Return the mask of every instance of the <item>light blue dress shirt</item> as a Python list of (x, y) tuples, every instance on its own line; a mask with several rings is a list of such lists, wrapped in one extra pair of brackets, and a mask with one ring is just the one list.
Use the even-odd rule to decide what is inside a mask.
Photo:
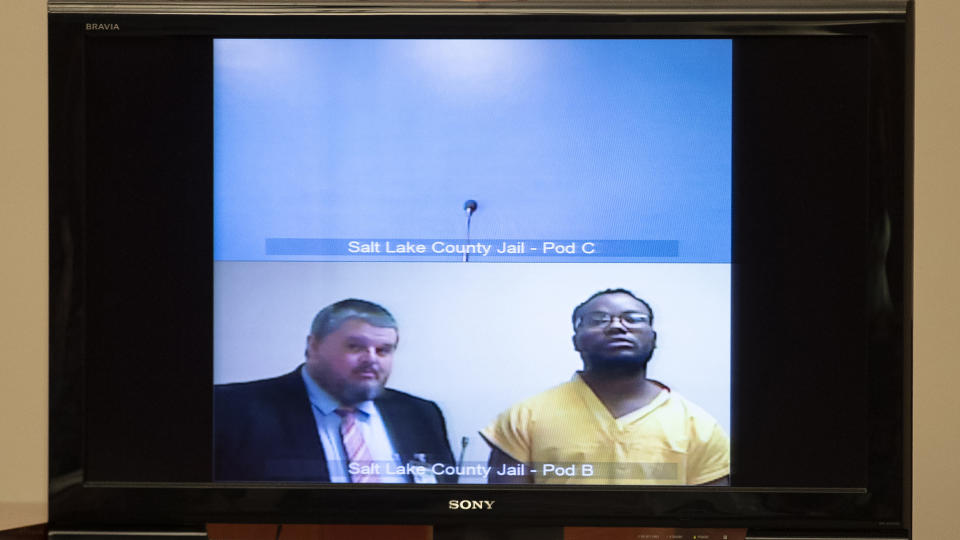
[[(330, 481), (336, 483), (347, 483), (351, 481), (348, 469), (348, 460), (344, 450), (340, 431), (341, 417), (334, 412), (340, 406), (339, 402), (317, 384), (309, 375), (305, 367), (300, 371), (308, 395), (330, 475)], [(405, 475), (387, 474), (387, 471), (396, 471), (400, 465), (399, 457), (393, 448), (381, 416), (373, 401), (368, 400), (356, 405), (356, 421), (365, 442), (375, 463), (379, 465), (383, 474), (378, 475), (381, 483), (404, 483), (409, 480)]]

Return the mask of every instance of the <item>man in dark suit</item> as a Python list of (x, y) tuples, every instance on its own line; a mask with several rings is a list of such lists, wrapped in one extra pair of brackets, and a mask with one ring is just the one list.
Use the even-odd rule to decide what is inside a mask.
[(388, 311), (375, 303), (349, 298), (326, 307), (314, 318), (305, 351), (306, 362), (292, 372), (272, 379), (215, 386), (215, 481), (292, 481), (392, 483), (405, 482), (456, 482), (456, 477), (442, 475), (442, 465), (454, 464), (442, 413), (435, 403), (386, 387), (398, 341), (397, 324)]

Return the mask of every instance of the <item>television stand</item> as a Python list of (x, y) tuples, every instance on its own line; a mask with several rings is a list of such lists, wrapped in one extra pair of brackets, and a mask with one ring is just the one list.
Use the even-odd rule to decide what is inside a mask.
[(326, 525), (288, 524), (282, 525), (226, 524), (207, 524), (207, 534), (210, 540), (375, 540), (641, 540), (746, 540), (746, 529), (671, 528), (631, 527), (573, 527), (551, 526), (489, 526), (446, 524), (431, 526), (419, 525)]

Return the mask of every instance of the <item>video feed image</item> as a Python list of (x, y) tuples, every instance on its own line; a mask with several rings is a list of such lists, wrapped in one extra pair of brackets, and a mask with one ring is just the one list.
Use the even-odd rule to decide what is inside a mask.
[(646, 485), (724, 484), (730, 482), (730, 391), (731, 43), (727, 40), (274, 40), (215, 40), (214, 85), (214, 476), (216, 481)]

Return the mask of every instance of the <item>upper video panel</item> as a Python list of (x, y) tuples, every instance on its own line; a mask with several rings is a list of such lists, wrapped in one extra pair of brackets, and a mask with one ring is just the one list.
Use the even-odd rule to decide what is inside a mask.
[[(466, 251), (477, 262), (726, 262), (730, 261), (731, 181), (731, 42), (727, 40), (215, 40), (215, 256), (216, 260), (458, 261)], [(467, 231), (464, 207), (470, 200), (477, 204)]]

